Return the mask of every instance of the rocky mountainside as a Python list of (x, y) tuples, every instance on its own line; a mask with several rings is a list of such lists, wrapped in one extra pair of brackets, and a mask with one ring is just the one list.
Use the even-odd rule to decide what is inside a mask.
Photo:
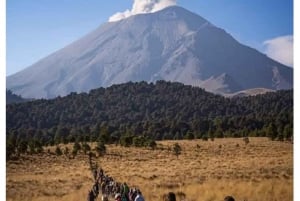
[(154, 13), (137, 15), (115, 22), (106, 23), (77, 41), (30, 66), (24, 70), (7, 77), (7, 88), (19, 95), (26, 98), (50, 98), (67, 95), (71, 92), (86, 92), (94, 88), (111, 86), (113, 84), (124, 83), (130, 81), (141, 81), (154, 82), (158, 80), (164, 80), (181, 82), (185, 84), (202, 87), (211, 92), (225, 94), (253, 88), (264, 88), (273, 90), (293, 88), (293, 69), (271, 59), (254, 49), (241, 44), (225, 31), (215, 26), (201, 17), (181, 7), (173, 6)]

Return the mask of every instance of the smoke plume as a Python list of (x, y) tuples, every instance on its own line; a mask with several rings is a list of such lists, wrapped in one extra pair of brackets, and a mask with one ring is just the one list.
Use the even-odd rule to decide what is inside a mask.
[(133, 15), (145, 13), (152, 13), (163, 9), (169, 6), (177, 5), (176, 4), (176, 0), (134, 0), (134, 2), (131, 10), (127, 10), (123, 12), (120, 12), (116, 13), (109, 18), (109, 22), (117, 21), (131, 16)]

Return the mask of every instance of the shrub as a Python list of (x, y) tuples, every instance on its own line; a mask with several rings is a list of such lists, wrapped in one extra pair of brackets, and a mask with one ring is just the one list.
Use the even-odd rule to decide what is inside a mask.
[(195, 138), (195, 137), (192, 131), (189, 130), (184, 137), (184, 139), (186, 139), (191, 140)]
[(59, 146), (57, 146), (55, 151), (56, 155), (60, 156), (61, 154), (62, 156), (62, 152)]
[(175, 156), (176, 154), (177, 158), (178, 158), (178, 157), (181, 153), (181, 152), (182, 149), (178, 143), (175, 143), (173, 146), (173, 152)]
[(64, 155), (68, 155), (69, 153), (69, 149), (70, 148), (66, 147), (65, 146)]
[(101, 141), (99, 141), (95, 149), (96, 149), (96, 151), (100, 156), (105, 154), (106, 152), (106, 148), (105, 144)]
[(84, 155), (85, 154), (92, 149), (90, 147), (86, 142), (82, 144), (82, 150), (84, 151)]
[(202, 140), (204, 141), (208, 141), (208, 137), (207, 134), (203, 134), (205, 135), (202, 135)]
[(120, 139), (120, 142), (121, 146), (129, 147), (130, 146), (133, 144), (133, 136), (129, 135), (122, 135)]
[(17, 146), (17, 149), (19, 153), (23, 153), (27, 152), (27, 146), (28, 146), (27, 142), (22, 140)]
[(77, 153), (74, 155), (77, 155), (78, 151), (81, 150), (81, 147), (79, 143), (77, 142), (79, 141), (76, 141), (73, 146), (73, 149), (72, 153)]
[(148, 146), (151, 147), (152, 150), (156, 149), (157, 145), (155, 141), (153, 140), (149, 140), (148, 142)]
[(245, 145), (249, 144), (250, 141), (248, 137), (244, 137), (243, 140), (245, 144)]

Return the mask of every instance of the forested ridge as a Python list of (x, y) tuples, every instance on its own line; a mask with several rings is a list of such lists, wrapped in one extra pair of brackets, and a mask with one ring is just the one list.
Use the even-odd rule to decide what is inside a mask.
[(48, 100), (38, 100), (22, 103), (10, 104), (6, 106), (6, 115), (7, 137), (15, 142), (19, 140), (28, 141), (33, 139), (44, 145), (79, 141), (96, 141), (101, 139), (107, 143), (116, 143), (126, 136), (142, 136), (148, 139), (156, 140), (173, 139), (186, 139), (201, 138), (205, 140), (219, 137), (265, 136), (280, 140), (290, 139), (293, 132), (293, 90), (283, 90), (250, 97), (228, 98), (210, 93), (198, 87), (187, 86), (180, 83), (174, 83), (158, 80), (155, 84), (144, 82), (120, 84), (105, 88), (94, 89), (87, 93), (72, 93), (67, 96)]
[(17, 103), (23, 102), (30, 101), (29, 99), (25, 99), (20, 96), (19, 96), (15, 94), (10, 90), (6, 90), (6, 104)]

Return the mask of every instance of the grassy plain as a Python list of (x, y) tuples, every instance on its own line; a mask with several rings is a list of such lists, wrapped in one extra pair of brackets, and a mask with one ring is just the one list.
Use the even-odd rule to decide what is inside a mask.
[[(293, 143), (270, 141), (266, 138), (250, 138), (250, 142), (247, 146), (241, 138), (232, 139), (215, 139), (215, 141), (204, 141), (200, 140), (166, 141), (158, 142), (158, 148), (154, 150), (130, 147), (126, 148), (114, 145), (107, 146), (107, 155), (96, 159), (97, 163), (104, 169), (105, 173), (111, 176), (117, 181), (126, 182), (132, 187), (139, 187), (147, 201), (162, 201), (162, 195), (170, 191), (177, 193), (177, 199), (181, 200), (179, 195), (186, 195), (185, 201), (222, 201), (227, 194), (235, 197), (237, 201), (272, 201), (293, 200)], [(86, 200), (87, 194), (93, 183), (87, 156), (82, 154), (73, 159), (63, 156), (56, 156), (52, 154), (45, 153), (40, 155), (26, 156), (19, 160), (6, 162), (6, 195), (7, 201), (30, 201), (48, 201), (52, 200), (61, 201), (73, 201)], [(182, 148), (182, 154), (177, 158), (172, 151), (172, 146), (177, 142)], [(54, 153), (54, 147), (46, 147), (45, 150), (51, 149)]]

